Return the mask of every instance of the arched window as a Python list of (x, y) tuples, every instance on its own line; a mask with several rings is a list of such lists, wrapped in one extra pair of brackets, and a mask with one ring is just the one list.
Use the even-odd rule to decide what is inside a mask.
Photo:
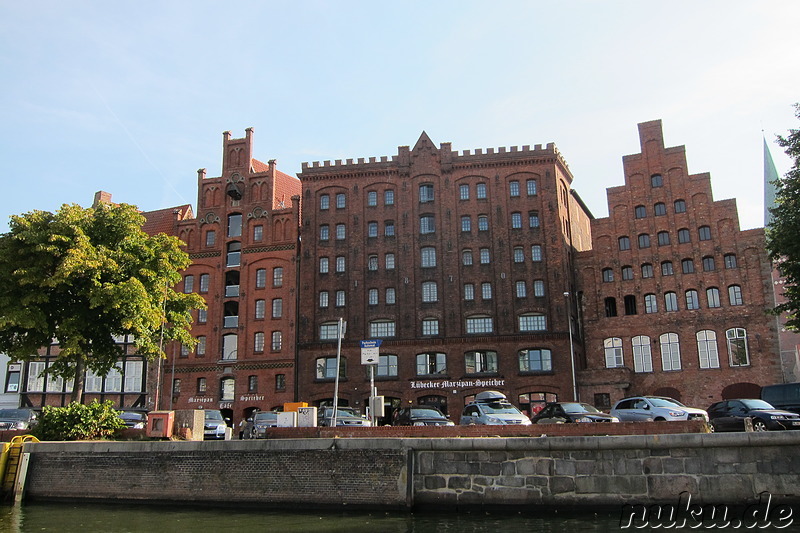
[(632, 338), (632, 342), (634, 365), (634, 371), (639, 373), (644, 372), (652, 372), (652, 365), (651, 342), (650, 337), (646, 336), (636, 336)]
[(622, 342), (621, 338), (615, 337), (604, 339), (604, 348), (606, 368), (615, 368), (624, 366)]

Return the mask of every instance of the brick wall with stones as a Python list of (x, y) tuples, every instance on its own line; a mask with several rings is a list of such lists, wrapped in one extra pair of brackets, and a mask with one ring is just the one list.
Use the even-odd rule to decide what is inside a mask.
[(332, 438), (204, 442), (26, 443), (25, 452), (30, 454), (25, 498), (36, 500), (69, 500), (174, 502), (231, 505), (345, 507), (467, 509), (476, 506), (618, 506), (624, 504), (677, 503), (681, 492), (688, 491), (697, 503), (745, 504), (757, 501), (760, 493), (767, 490), (777, 502), (800, 504), (800, 432), (693, 434), (563, 437), (403, 438)]

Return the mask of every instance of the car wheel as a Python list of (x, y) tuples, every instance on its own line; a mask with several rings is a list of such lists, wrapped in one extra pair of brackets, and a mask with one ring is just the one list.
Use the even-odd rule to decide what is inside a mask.
[(653, 420), (656, 421), (666, 421), (666, 419), (662, 417), (657, 417)]
[(250, 439), (256, 439), (258, 438), (258, 434), (256, 429), (252, 429), (251, 433), (250, 434)]
[(758, 432), (763, 432), (768, 431), (768, 429), (765, 423), (761, 420), (754, 420), (752, 426), (753, 424), (753, 431)]
[(709, 432), (713, 433), (716, 432), (716, 429), (713, 423), (714, 422), (711, 422), (707, 424), (707, 426), (709, 430)]

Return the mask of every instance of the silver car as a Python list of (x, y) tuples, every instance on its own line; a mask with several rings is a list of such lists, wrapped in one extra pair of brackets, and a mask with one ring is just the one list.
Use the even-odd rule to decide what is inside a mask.
[(505, 395), (496, 391), (485, 391), (476, 395), (474, 401), (465, 406), (460, 419), (460, 425), (531, 425), (530, 419), (508, 401)]
[(623, 421), (672, 421), (701, 419), (708, 422), (709, 418), (707, 412), (701, 409), (688, 407), (676, 400), (668, 397), (648, 396), (640, 396), (628, 398), (618, 401), (611, 410), (611, 414)]

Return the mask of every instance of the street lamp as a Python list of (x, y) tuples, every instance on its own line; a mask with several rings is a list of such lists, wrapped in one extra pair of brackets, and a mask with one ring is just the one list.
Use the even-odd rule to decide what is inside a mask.
[(567, 304), (566, 306), (568, 323), (569, 333), (570, 355), (571, 370), (573, 393), (573, 401), (579, 401), (577, 387), (575, 367), (575, 362), (573, 338), (572, 327), (570, 292), (566, 291), (563, 294), (567, 300)]

